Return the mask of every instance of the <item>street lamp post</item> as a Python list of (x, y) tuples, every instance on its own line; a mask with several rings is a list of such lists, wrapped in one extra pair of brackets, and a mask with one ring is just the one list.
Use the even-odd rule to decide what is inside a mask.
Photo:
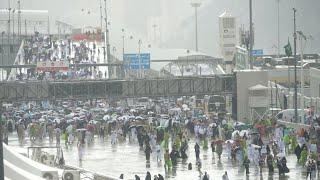
[(12, 32), (14, 38), (15, 35), (15, 30), (14, 32), (15, 24), (14, 20), (15, 16), (14, 18), (15, 9), (13, 9), (12, 12), (12, 30), (13, 34)]
[(250, 32), (249, 37), (249, 55), (250, 69), (253, 69), (252, 55), (253, 43), (253, 31), (252, 16), (252, 0), (249, 0), (249, 10), (250, 18), (249, 16), (250, 22), (248, 23), (250, 23), (249, 27), (250, 26), (249, 34)]
[(296, 42), (297, 38), (296, 33), (296, 11), (298, 11), (294, 8), (293, 7), (294, 23), (294, 34), (293, 32), (294, 40), (294, 63), (295, 61), (294, 66), (294, 101), (295, 117), (295, 121), (298, 122), (298, 117), (297, 100), (297, 66), (296, 49)]
[(138, 44), (138, 51), (139, 65), (139, 72), (140, 76), (139, 74), (140, 78), (142, 78), (142, 73), (141, 58), (141, 46), (142, 42), (141, 39), (139, 39)]
[(0, 180), (4, 180), (4, 169), (3, 154), (3, 132), (2, 128), (3, 130), (2, 119), (2, 102), (0, 99)]
[(21, 0), (18, 0), (18, 36), (20, 41), (21, 39), (21, 9), (20, 4), (21, 6), (20, 1)]
[(152, 26), (154, 30), (154, 42), (155, 46), (157, 41), (156, 40), (156, 28), (159, 27), (155, 24), (152, 25)]
[[(4, 44), (4, 36), (5, 32), (4, 30), (1, 34), (2, 44), (2, 48), (1, 46), (2, 50), (1, 54), (2, 54), (1, 64), (3, 67), (4, 57), (4, 51), (5, 53)], [(1, 81), (3, 81), (3, 69), (2, 67), (1, 74)]]
[(277, 0), (277, 47), (278, 45), (277, 50), (277, 54), (279, 58), (280, 56), (280, 0)]
[[(107, 58), (108, 64), (112, 63), (109, 61), (111, 60), (110, 57), (110, 51), (109, 36), (108, 24), (107, 17), (107, 4), (106, 0), (104, 0), (105, 2), (105, 18), (106, 34), (106, 42), (107, 54)], [(111, 66), (108, 66), (108, 75), (110, 79), (111, 76)]]
[(122, 59), (124, 62), (124, 58), (125, 46), (124, 48), (125, 44), (125, 30), (122, 28), (121, 32), (122, 30)]
[(305, 66), (303, 58), (303, 51), (304, 47), (303, 46), (303, 42), (301, 41), (305, 40), (305, 45), (307, 40), (307, 39), (305, 35), (304, 35), (302, 31), (297, 31), (298, 35), (299, 33), (300, 49), (300, 54), (301, 62), (300, 60), (301, 65), (300, 76), (301, 76), (300, 78), (301, 84), (300, 88), (301, 88), (300, 104), (301, 112), (302, 112), (301, 116), (304, 117), (304, 66)]
[(198, 51), (198, 17), (197, 12), (198, 14), (198, 9), (201, 5), (201, 2), (199, 1), (196, 1), (194, 2), (191, 3), (192, 8), (193, 6), (195, 10), (195, 41), (196, 41), (195, 43), (196, 51)]

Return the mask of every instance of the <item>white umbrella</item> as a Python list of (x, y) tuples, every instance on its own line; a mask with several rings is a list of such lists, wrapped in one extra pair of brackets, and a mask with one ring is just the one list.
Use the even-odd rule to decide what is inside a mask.
[(142, 120), (144, 119), (140, 116), (135, 117), (136, 120)]
[(45, 119), (41, 118), (37, 121), (41, 122), (45, 122)]
[(232, 139), (234, 139), (236, 135), (237, 134), (241, 133), (237, 130), (235, 130), (232, 134)]
[(183, 104), (182, 107), (184, 109), (188, 108), (188, 105), (187, 104)]
[(225, 143), (232, 143), (230, 144), (234, 143), (234, 140), (230, 140), (232, 139), (225, 141)]
[(103, 120), (107, 121), (111, 119), (112, 118), (108, 115), (105, 115), (103, 118)]

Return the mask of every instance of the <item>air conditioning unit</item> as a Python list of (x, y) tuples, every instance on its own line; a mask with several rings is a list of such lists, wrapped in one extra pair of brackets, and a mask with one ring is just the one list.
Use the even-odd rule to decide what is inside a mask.
[(74, 170), (64, 170), (62, 178), (64, 179), (62, 180), (80, 180), (80, 171)]

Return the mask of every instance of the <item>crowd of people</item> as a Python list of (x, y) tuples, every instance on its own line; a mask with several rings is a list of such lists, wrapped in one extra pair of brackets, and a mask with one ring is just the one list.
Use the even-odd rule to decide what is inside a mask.
[[(23, 43), (23, 50), (19, 57), (19, 64), (37, 64), (37, 62), (48, 62), (63, 61), (67, 62), (71, 64), (92, 64), (99, 63), (106, 58), (106, 52), (105, 48), (99, 45), (99, 43), (94, 42), (90, 42), (83, 40), (78, 42), (74, 42), (68, 37), (61, 39), (51, 36), (44, 36), (35, 31), (35, 34), (28, 39), (25, 39)], [(77, 67), (75, 66), (67, 71), (38, 71), (34, 68), (30, 68), (25, 71), (19, 69), (16, 74), (15, 80), (54, 80), (77, 79), (106, 78), (106, 72), (95, 67)]]
[[(296, 154), (298, 164), (305, 168), (308, 178), (315, 179), (320, 166), (319, 151), (320, 144), (319, 140), (320, 130), (314, 126), (307, 128), (289, 128), (279, 124), (273, 118), (256, 121), (250, 124), (245, 124), (237, 121), (232, 122), (207, 116), (203, 112), (193, 113), (192, 108), (187, 111), (174, 111), (178, 108), (183, 109), (180, 105), (175, 104), (171, 107), (167, 105), (161, 105), (160, 113), (154, 109), (121, 107), (107, 108), (101, 103), (94, 101), (87, 102), (81, 105), (77, 101), (59, 102), (46, 109), (36, 105), (27, 108), (21, 105), (8, 106), (3, 114), (3, 118), (6, 122), (4, 136), (6, 140), (9, 133), (16, 130), (21, 144), (25, 143), (26, 136), (30, 138), (30, 142), (35, 144), (44, 140), (48, 137), (50, 143), (54, 143), (58, 146), (62, 145), (61, 138), (66, 146), (76, 145), (78, 149), (79, 160), (83, 160), (85, 145), (93, 142), (96, 136), (102, 139), (110, 138), (111, 146), (128, 141), (132, 143), (137, 143), (138, 147), (144, 152), (147, 163), (152, 161), (151, 156), (155, 156), (157, 163), (163, 164), (164, 170), (169, 171), (177, 167), (179, 158), (187, 161), (193, 150), (196, 158), (196, 164), (188, 163), (188, 169), (192, 170), (194, 165), (200, 174), (202, 180), (208, 180), (210, 173), (201, 171), (202, 163), (201, 152), (211, 150), (213, 158), (220, 160), (225, 157), (230, 161), (237, 163), (239, 169), (244, 168), (247, 175), (251, 174), (250, 167), (259, 167), (260, 173), (266, 168), (270, 174), (277, 174), (283, 176), (290, 171), (287, 165), (287, 155)], [(222, 176), (224, 180), (229, 179), (227, 170)], [(161, 175), (156, 175), (153, 179), (163, 179)], [(152, 179), (149, 172), (146, 179)], [(135, 179), (139, 179), (138, 174)]]

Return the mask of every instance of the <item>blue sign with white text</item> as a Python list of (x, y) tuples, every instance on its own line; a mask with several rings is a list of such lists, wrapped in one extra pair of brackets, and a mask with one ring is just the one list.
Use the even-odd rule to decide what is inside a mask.
[(124, 67), (127, 69), (139, 70), (140, 69), (150, 69), (150, 54), (148, 53), (142, 53), (140, 54), (124, 54)]
[(259, 49), (255, 50), (252, 50), (252, 56), (262, 56), (263, 54), (263, 49)]

